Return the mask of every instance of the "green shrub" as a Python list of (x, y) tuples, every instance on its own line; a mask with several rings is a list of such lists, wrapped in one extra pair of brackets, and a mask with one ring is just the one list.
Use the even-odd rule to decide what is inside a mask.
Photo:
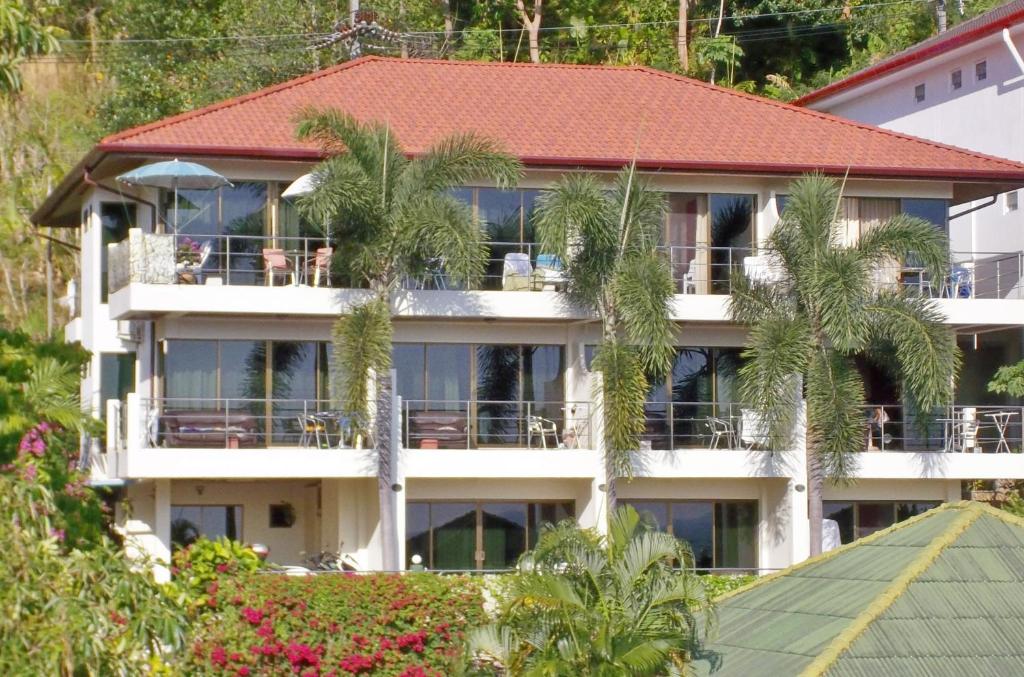
[(48, 487), (10, 475), (0, 474), (0, 610), (0, 675), (126, 675), (147, 674), (184, 645), (187, 623), (183, 609), (135, 562), (129, 561), (120, 547), (107, 538), (100, 538), (85, 549), (69, 547), (53, 518), (60, 516)]
[(188, 546), (177, 551), (173, 557), (172, 575), (174, 576), (173, 585), (183, 594), (193, 608), (202, 608), (210, 605), (210, 600), (217, 593), (218, 581), (222, 576), (231, 576), (255, 572), (262, 567), (262, 562), (252, 549), (238, 542), (225, 538), (210, 540), (204, 537), (198, 539)]
[(758, 578), (754, 575), (706, 575), (701, 577), (708, 597), (712, 601), (726, 593), (750, 583)]
[(266, 573), (221, 578), (216, 594), (210, 598), (216, 613), (205, 614), (194, 625), (193, 646), (184, 667), (187, 674), (230, 675), (365, 675), (419, 677), (450, 675), (457, 669), (463, 653), (462, 642), (467, 630), (484, 622), (483, 599), (478, 582), (465, 577), (443, 577), (433, 574), (383, 575), (327, 574), (297, 577)]

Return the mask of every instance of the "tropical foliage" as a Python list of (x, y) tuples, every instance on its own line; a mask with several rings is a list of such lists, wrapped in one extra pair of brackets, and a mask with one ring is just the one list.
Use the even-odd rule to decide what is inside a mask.
[(171, 570), (173, 586), (182, 594), (182, 598), (195, 610), (202, 610), (210, 606), (211, 599), (215, 598), (222, 577), (239, 576), (255, 572), (262, 567), (262, 561), (252, 549), (239, 542), (224, 538), (213, 540), (202, 537), (187, 546), (176, 551), (173, 556)]
[(768, 431), (770, 447), (791, 449), (794, 423), (802, 398), (806, 398), (808, 482), (812, 555), (821, 551), (821, 489), (824, 478), (843, 483), (856, 474), (857, 454), (864, 446), (866, 413), (864, 383), (854, 358), (865, 355), (888, 369), (895, 380), (902, 382), (908, 410), (926, 411), (950, 401), (959, 358), (954, 334), (941, 323), (942, 318), (932, 301), (890, 279), (889, 285), (882, 282), (897, 262), (912, 254), (933, 279), (944, 279), (948, 264), (948, 245), (945, 235), (925, 221), (900, 214), (862, 234), (854, 244), (845, 242), (845, 229), (837, 217), (842, 190), (834, 180), (813, 174), (791, 184), (787, 206), (768, 240), (765, 254), (779, 273), (780, 281), (754, 281), (739, 272), (734, 274), (730, 311), (733, 319), (751, 326), (740, 374), (740, 398), (754, 407)]
[(479, 670), (486, 671), (488, 665), (497, 666), (514, 675), (559, 675), (602, 676), (683, 674), (687, 659), (713, 616), (700, 578), (685, 568), (692, 565), (692, 554), (686, 544), (642, 521), (634, 507), (625, 505), (612, 515), (607, 537), (581, 529), (571, 521), (543, 528), (537, 547), (523, 556), (517, 573), (509, 578), (499, 602), (498, 621), (471, 635), (470, 644)]
[(1006, 365), (999, 368), (996, 372), (994, 376), (988, 384), (988, 390), (993, 393), (1000, 394), (1005, 394), (1017, 398), (1024, 397), (1024, 361), (1010, 365)]
[(565, 263), (569, 297), (578, 305), (595, 313), (601, 324), (601, 341), (595, 353), (592, 368), (601, 374), (599, 397), (603, 407), (606, 487), (609, 500), (609, 513), (615, 509), (615, 478), (633, 475), (629, 453), (638, 449), (645, 418), (644, 406), (651, 383), (670, 372), (674, 355), (674, 329), (669, 312), (675, 287), (667, 259), (658, 251), (666, 207), (664, 194), (650, 189), (648, 182), (636, 175), (634, 166), (622, 170), (610, 190), (593, 174), (566, 175), (551, 189), (542, 192), (537, 205), (536, 226), (542, 249), (557, 254)]
[[(49, 489), (22, 473), (0, 475), (0, 594), (0, 637), (0, 673), (7, 675), (97, 675), (146, 674), (183, 647), (187, 625), (183, 611), (146, 573), (140, 572), (138, 562), (129, 562), (121, 547), (103, 536), (85, 550), (69, 546), (60, 525), (59, 512)], [(28, 466), (16, 463), (22, 471)]]
[[(451, 195), (450, 190), (482, 180), (494, 181), (499, 187), (515, 186), (520, 174), (520, 164), (490, 141), (472, 133), (458, 134), (442, 139), (422, 155), (409, 160), (389, 126), (381, 123), (363, 123), (340, 111), (308, 109), (299, 116), (298, 138), (315, 142), (330, 157), (314, 169), (316, 190), (299, 200), (299, 208), (310, 221), (332, 232), (337, 253), (331, 261), (337, 275), (353, 287), (368, 287), (372, 297), (340, 318), (334, 330), (335, 372), (332, 384), (335, 395), (360, 430), (373, 440), (377, 455), (385, 570), (397, 570), (397, 531), (392, 494), (391, 445), (391, 296), (405, 279), (421, 277), (430, 265), (443, 266), (445, 275), (456, 283), (471, 284), (483, 273), (486, 255), (481, 227), (468, 206)], [(376, 396), (371, 415), (371, 379)]]
[(60, 46), (58, 41), (59, 29), (43, 22), (43, 18), (33, 3), (20, 0), (5, 0), (0, 6), (0, 95), (19, 92), (22, 87), (20, 67), (26, 59), (59, 51)]
[(415, 677), (440, 677), (454, 673), (463, 656), (461, 643), (466, 632), (484, 622), (483, 597), (476, 581), (462, 577), (443, 577), (430, 574), (384, 575), (326, 575), (299, 577), (266, 574), (223, 578), (213, 599), (215, 612), (202, 617), (194, 627), (194, 644), (183, 666), (187, 674), (224, 675), (275, 675), (296, 674), (322, 676), (369, 675)]

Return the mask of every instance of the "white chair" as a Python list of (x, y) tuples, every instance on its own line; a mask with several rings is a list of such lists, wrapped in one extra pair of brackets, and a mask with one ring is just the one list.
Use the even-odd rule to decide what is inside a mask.
[(710, 450), (717, 449), (720, 442), (724, 437), (727, 447), (725, 448), (733, 448), (736, 446), (735, 441), (735, 431), (732, 422), (726, 419), (712, 416), (708, 416), (706, 421), (711, 433), (711, 438), (708, 448)]
[(977, 418), (977, 409), (974, 407), (963, 407), (961, 410), (959, 428), (959, 436), (960, 450), (965, 453), (969, 450), (973, 453), (977, 452), (981, 450), (978, 440), (978, 434), (979, 424)]
[(532, 449), (532, 440), (534, 435), (540, 435), (542, 448), (547, 450), (547, 435), (553, 436), (557, 448), (559, 444), (557, 433), (557, 426), (555, 422), (539, 416), (530, 415), (527, 419), (527, 447)]
[(769, 443), (769, 432), (767, 424), (763, 417), (756, 411), (749, 409), (741, 409), (741, 419), (740, 440), (747, 450), (752, 450), (755, 446), (762, 447), (767, 447)]
[(504, 256), (502, 279), (502, 290), (529, 291), (533, 271), (528, 253), (509, 253)]
[(770, 284), (780, 282), (783, 278), (783, 270), (778, 261), (768, 255), (756, 255), (743, 258), (744, 273), (750, 281), (766, 284)]

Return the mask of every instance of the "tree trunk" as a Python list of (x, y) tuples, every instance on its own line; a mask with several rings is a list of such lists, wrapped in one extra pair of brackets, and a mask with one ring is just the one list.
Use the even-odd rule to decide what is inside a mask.
[(446, 50), (451, 48), (450, 47), (453, 36), (454, 26), (454, 16), (453, 16), (451, 0), (442, 0), (443, 17), (444, 25), (444, 37)]
[(539, 32), (541, 25), (543, 0), (533, 0), (533, 17), (531, 18), (525, 7), (524, 0), (516, 0), (516, 7), (519, 13), (520, 19), (528, 35), (530, 55), (531, 62), (540, 64), (539, 37)]
[(375, 443), (378, 466), (377, 470), (381, 534), (382, 568), (388, 571), (396, 571), (400, 568), (398, 560), (398, 537), (394, 490), (392, 443), (392, 386), (390, 370), (376, 375)]
[(936, 0), (936, 11), (938, 30), (939, 33), (944, 33), (947, 28), (947, 15), (945, 3), (945, 0)]
[(810, 443), (806, 449), (807, 461), (807, 490), (810, 548), (810, 556), (813, 557), (822, 553), (823, 517), (822, 491), (823, 481), (817, 456)]
[(688, 5), (691, 0), (679, 0), (678, 11), (678, 25), (677, 48), (680, 65), (683, 71), (689, 70), (688, 49)]

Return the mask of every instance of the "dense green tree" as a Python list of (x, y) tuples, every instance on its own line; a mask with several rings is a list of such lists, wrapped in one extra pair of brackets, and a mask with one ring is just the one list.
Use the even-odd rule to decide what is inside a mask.
[(642, 520), (633, 506), (624, 506), (612, 514), (607, 537), (580, 528), (572, 520), (543, 528), (536, 548), (523, 556), (516, 572), (505, 583), (499, 596), (498, 621), (470, 636), (470, 648), (479, 661), (496, 663), (509, 675), (645, 676), (684, 674), (687, 657), (698, 643), (702, 629), (697, 616), (713, 617), (701, 579), (689, 570), (693, 556), (686, 544)]
[[(328, 226), (336, 239), (335, 271), (352, 286), (369, 288), (372, 296), (338, 320), (334, 332), (335, 373), (331, 377), (336, 396), (355, 422), (356, 429), (369, 436), (377, 452), (377, 471), (385, 569), (397, 570), (397, 522), (395, 518), (391, 458), (391, 299), (404, 279), (424, 274), (429, 261), (443, 260), (446, 274), (456, 282), (472, 283), (482, 275), (486, 259), (483, 232), (471, 209), (451, 195), (451, 189), (490, 179), (500, 187), (515, 186), (522, 170), (518, 161), (499, 150), (493, 142), (471, 133), (457, 134), (438, 141), (426, 153), (409, 160), (392, 130), (382, 123), (363, 123), (340, 111), (308, 109), (299, 118), (298, 137), (315, 142), (330, 157), (313, 170), (318, 185), (310, 195), (299, 200), (299, 207), (313, 223)], [(375, 406), (371, 407), (371, 381), (376, 390)]]
[(593, 174), (566, 175), (539, 197), (535, 223), (542, 250), (555, 253), (565, 261), (569, 296), (576, 304), (594, 313), (601, 324), (601, 339), (594, 356), (593, 369), (601, 374), (601, 394), (605, 455), (604, 462), (609, 513), (615, 510), (616, 478), (633, 475), (629, 454), (638, 449), (645, 422), (644, 405), (651, 381), (667, 375), (673, 363), (675, 333), (669, 310), (675, 287), (667, 260), (658, 250), (666, 207), (664, 194), (653, 190), (630, 166), (621, 171), (610, 190)]
[(59, 29), (47, 23), (46, 13), (37, 8), (35, 3), (22, 0), (4, 0), (0, 5), (0, 97), (19, 92), (22, 87), (20, 67), (28, 59), (57, 52), (60, 46), (58, 40)]
[(841, 192), (835, 180), (812, 174), (791, 184), (787, 206), (769, 238), (765, 252), (779, 272), (779, 281), (752, 281), (740, 272), (734, 273), (730, 312), (732, 319), (751, 326), (740, 374), (740, 400), (752, 404), (767, 429), (771, 448), (792, 449), (794, 421), (802, 398), (806, 399), (806, 445), (811, 555), (821, 553), (823, 480), (842, 483), (856, 477), (857, 453), (864, 448), (866, 411), (863, 379), (853, 359), (862, 354), (886, 365), (903, 386), (905, 399), (914, 410), (926, 412), (951, 401), (953, 381), (960, 361), (954, 333), (943, 323), (933, 301), (905, 288), (877, 283), (877, 275), (911, 253), (933, 279), (944, 279), (948, 265), (948, 245), (945, 235), (925, 221), (900, 214), (863, 234), (855, 244), (845, 245), (843, 226), (837, 217)]

